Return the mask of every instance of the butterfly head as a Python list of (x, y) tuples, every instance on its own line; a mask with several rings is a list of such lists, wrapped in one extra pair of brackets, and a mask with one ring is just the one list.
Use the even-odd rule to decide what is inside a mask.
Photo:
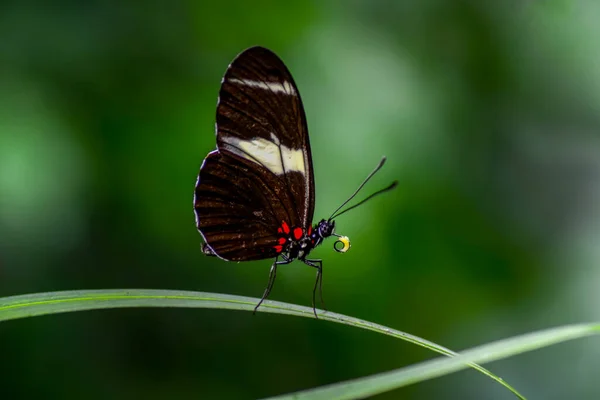
[(317, 239), (317, 245), (324, 239), (331, 236), (335, 236), (339, 238), (334, 244), (334, 249), (338, 252), (346, 252), (350, 247), (350, 242), (348, 237), (339, 235), (335, 233), (335, 221), (331, 220), (326, 220), (322, 219), (315, 227), (313, 235), (315, 235)]
[(318, 236), (323, 239), (328, 237), (334, 234), (335, 226), (335, 221), (326, 220), (322, 219), (317, 225), (315, 228), (315, 230)]

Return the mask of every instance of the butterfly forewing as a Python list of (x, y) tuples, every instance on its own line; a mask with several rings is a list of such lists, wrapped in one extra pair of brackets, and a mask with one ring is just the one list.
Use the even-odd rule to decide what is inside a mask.
[(240, 54), (229, 67), (222, 81), (217, 110), (217, 143), (219, 150), (229, 151), (261, 165), (271, 172), (277, 180), (283, 180), (283, 183), (273, 183), (274, 187), (282, 185), (292, 194), (290, 207), (295, 210), (299, 220), (290, 222), (296, 225), (306, 227), (312, 222), (314, 202), (314, 185), (311, 154), (305, 115), (300, 95), (290, 73), (282, 61), (273, 52), (261, 47), (254, 47)]
[(281, 60), (273, 53), (261, 47), (255, 47), (242, 52), (229, 66), (222, 82), (217, 109), (217, 149), (208, 155), (200, 170), (194, 198), (197, 225), (209, 248), (214, 254), (225, 259), (239, 261), (274, 257), (278, 253), (274, 248), (278, 239), (278, 229), (284, 221), (291, 226), (308, 229), (312, 221), (314, 206), (314, 185), (310, 147), (305, 116), (300, 96), (291, 75)]

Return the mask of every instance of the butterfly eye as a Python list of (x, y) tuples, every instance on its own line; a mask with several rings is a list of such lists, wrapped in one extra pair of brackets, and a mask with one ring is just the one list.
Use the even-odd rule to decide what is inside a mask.
[(348, 251), (350, 247), (351, 247), (349, 238), (346, 236), (340, 236), (338, 240), (334, 243), (334, 248), (337, 252), (344, 253)]

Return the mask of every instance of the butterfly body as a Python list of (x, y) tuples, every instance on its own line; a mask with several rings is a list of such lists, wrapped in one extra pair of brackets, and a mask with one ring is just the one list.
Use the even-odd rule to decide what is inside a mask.
[(279, 235), (278, 243), (275, 247), (276, 251), (283, 257), (290, 260), (298, 259), (301, 261), (305, 261), (310, 252), (317, 246), (321, 244), (323, 240), (332, 235), (335, 227), (335, 222), (331, 221), (321, 220), (318, 224), (305, 230), (299, 227), (291, 228), (284, 222), (278, 230)]

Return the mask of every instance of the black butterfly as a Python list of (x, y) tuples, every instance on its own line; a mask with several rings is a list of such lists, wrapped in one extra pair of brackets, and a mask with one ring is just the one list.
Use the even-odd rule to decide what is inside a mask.
[(275, 281), (277, 267), (297, 259), (318, 270), (313, 293), (313, 310), (316, 317), (315, 296), (317, 286), (322, 297), (322, 260), (307, 258), (310, 251), (331, 235), (338, 237), (333, 247), (340, 252), (346, 252), (350, 246), (348, 237), (336, 235), (334, 218), (359, 205), (373, 196), (396, 187), (396, 182), (342, 212), (337, 212), (353, 198), (374, 173), (383, 165), (385, 157), (360, 186), (353, 195), (334, 212), (331, 217), (312, 226), (315, 194), (312, 160), (306, 118), (299, 92), (290, 73), (282, 61), (270, 50), (260, 47), (252, 47), (239, 54), (229, 66), (222, 80), (217, 107), (216, 124), (217, 149), (209, 153), (202, 164), (195, 187), (194, 204), (197, 227), (204, 240), (203, 253), (230, 261), (243, 261), (276, 258), (271, 268), (267, 287), (254, 312), (269, 294)]

